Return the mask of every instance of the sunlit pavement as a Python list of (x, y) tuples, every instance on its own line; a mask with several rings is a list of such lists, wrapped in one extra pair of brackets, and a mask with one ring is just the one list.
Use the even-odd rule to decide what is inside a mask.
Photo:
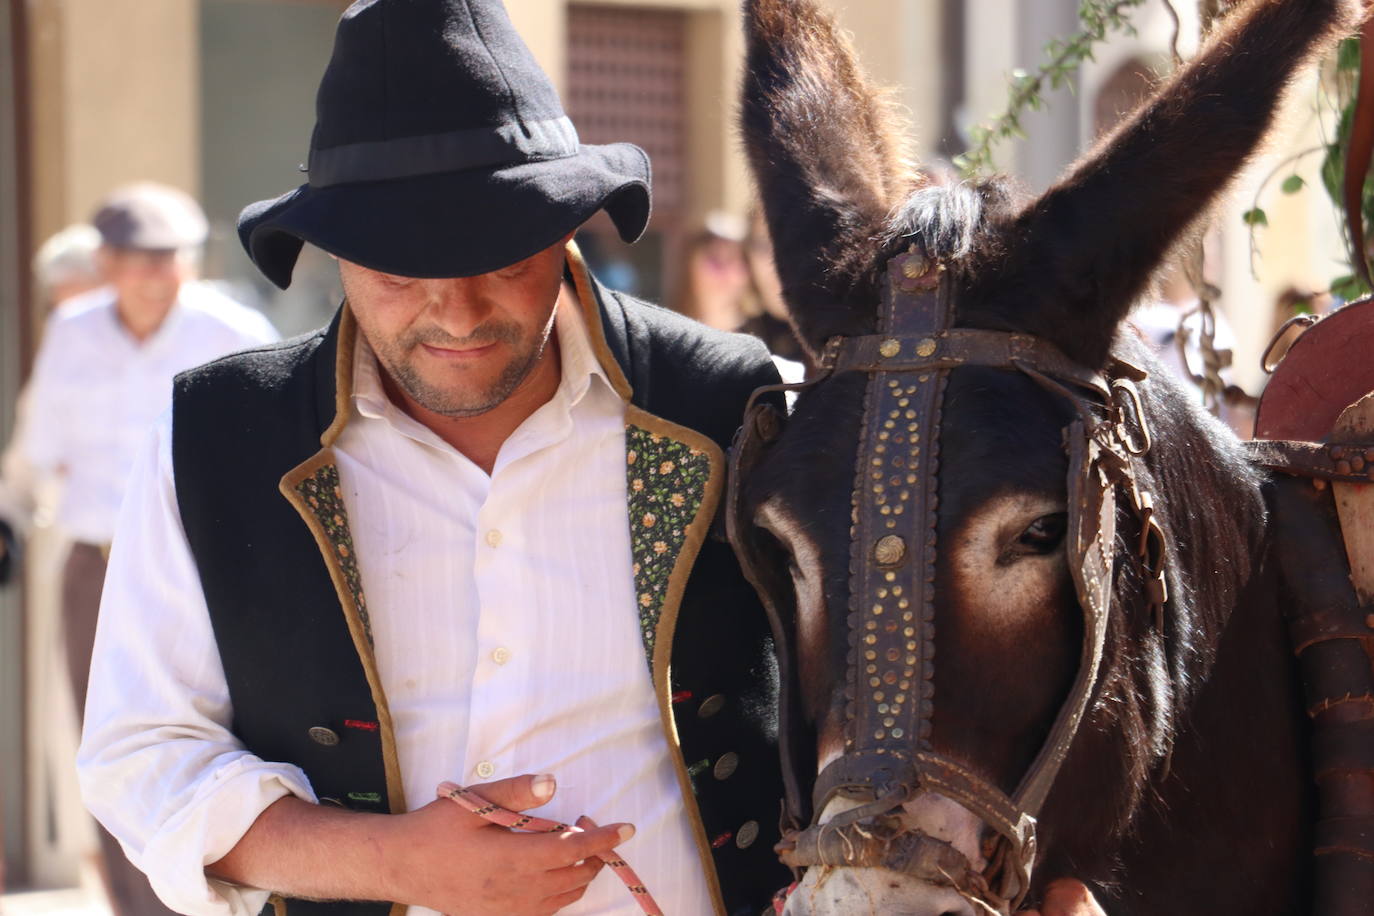
[(21, 892), (0, 895), (0, 913), (4, 916), (112, 916), (109, 906), (83, 888), (62, 889), (64, 890)]

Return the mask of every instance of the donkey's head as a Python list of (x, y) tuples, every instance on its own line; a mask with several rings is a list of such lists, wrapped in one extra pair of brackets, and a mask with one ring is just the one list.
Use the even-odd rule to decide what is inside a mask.
[[(810, 867), (788, 913), (968, 914), (1008, 908), (1029, 893), (1026, 870), (1038, 861), (1102, 879), (1198, 682), (1206, 677), (1216, 641), (1261, 537), (1258, 489), (1233, 440), (1161, 376), (1123, 322), (1158, 268), (1262, 140), (1288, 79), (1324, 42), (1352, 23), (1352, 10), (1337, 0), (1259, 0), (1238, 13), (1197, 59), (1042, 198), (1017, 202), (1002, 183), (939, 185), (902, 160), (899, 129), (831, 21), (808, 0), (745, 0), (749, 47), (742, 120), (795, 333), (829, 375), (802, 395), (781, 432), (741, 440), (752, 467), (741, 488), (736, 517), (756, 526), (747, 553), (773, 603), (784, 664), (784, 740), (796, 830), (783, 845), (784, 860)], [(1168, 602), (1150, 588), (1168, 544)], [(1139, 456), (1148, 429), (1154, 446)]]

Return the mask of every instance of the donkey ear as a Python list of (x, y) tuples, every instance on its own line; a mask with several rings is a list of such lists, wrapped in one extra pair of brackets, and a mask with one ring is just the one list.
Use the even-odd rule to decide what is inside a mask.
[(1049, 191), (1017, 217), (1008, 234), (1004, 259), (984, 271), (967, 303), (982, 322), (1030, 331), (1055, 340), (1072, 357), (1092, 367), (1104, 364), (1118, 328), (1166, 256), (1205, 213), (1260, 144), (1271, 125), (1286, 86), (1305, 63), (1355, 23), (1354, 4), (1342, 0), (1254, 0), (1222, 26), (1200, 54)]
[(873, 317), (872, 297), (859, 288), (878, 255), (875, 245), (892, 210), (913, 190), (918, 179), (903, 158), (898, 119), (860, 70), (851, 46), (833, 21), (809, 0), (744, 0), (748, 49), (741, 118), (745, 141), (771, 234), (788, 310), (801, 339), (815, 353), (829, 336), (852, 331), (856, 323)]

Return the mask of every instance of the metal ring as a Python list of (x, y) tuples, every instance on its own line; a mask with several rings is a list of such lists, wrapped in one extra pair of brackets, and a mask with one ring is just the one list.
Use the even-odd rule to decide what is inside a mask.
[[(1270, 359), (1279, 343), (1290, 329), (1299, 325), (1307, 328), (1321, 321), (1319, 316), (1311, 314), (1294, 315), (1284, 323), (1271, 339), (1261, 358), (1261, 367), (1264, 374), (1272, 375), (1282, 361), (1282, 358), (1271, 364)], [(1297, 341), (1295, 340), (1284, 354), (1284, 358)]]
[[(1117, 378), (1111, 381), (1114, 406), (1119, 410), (1116, 424), (1118, 440), (1130, 455), (1138, 457), (1148, 453), (1152, 447), (1152, 436), (1148, 425), (1139, 392), (1135, 385), (1127, 379)], [(1128, 404), (1133, 409), (1135, 423), (1141, 435), (1140, 441), (1133, 439), (1127, 426), (1125, 416), (1120, 410)], [(1124, 401), (1117, 396), (1118, 391), (1124, 393), (1126, 397)]]

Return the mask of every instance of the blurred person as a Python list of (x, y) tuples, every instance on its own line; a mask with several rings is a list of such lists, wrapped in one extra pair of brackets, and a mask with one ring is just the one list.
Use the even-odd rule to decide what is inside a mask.
[[(279, 346), (251, 351), (184, 374), (134, 473), (111, 555), (78, 767), (86, 805), (118, 834), (168, 904), (192, 914), (257, 913), (273, 893), (284, 913), (378, 914), (393, 901), (413, 914), (635, 916), (640, 906), (598, 856), (622, 851), (665, 910), (678, 916), (762, 911), (789, 875), (774, 855), (781, 776), (772, 720), (776, 683), (765, 615), (728, 545), (709, 536), (724, 476), (723, 457), (751, 391), (778, 380), (764, 347), (605, 288), (567, 240), (602, 210), (628, 244), (643, 235), (650, 214), (649, 159), (632, 144), (585, 145), (498, 0), (361, 0), (344, 11), (318, 97), (306, 184), (243, 211), (238, 235), (259, 270), (285, 289), (306, 241), (336, 256), (346, 296), (331, 326)], [(445, 779), (466, 784), (494, 804), (568, 823), (582, 814), (585, 833), (516, 835), (435, 794)]]
[(762, 339), (773, 355), (784, 380), (790, 383), (800, 382), (804, 379), (809, 361), (788, 320), (781, 282), (774, 260), (774, 251), (761, 208), (755, 207), (751, 213), (748, 233), (744, 243), (749, 283), (749, 301), (753, 304), (745, 310), (750, 316), (740, 330)]
[[(276, 340), (276, 332), (261, 314), (236, 303), (195, 280), (199, 250), (207, 235), (204, 215), (189, 194), (151, 182), (120, 187), (105, 199), (91, 220), (102, 241), (95, 255), (104, 285), (64, 301), (49, 318), (29, 382), (26, 423), (20, 441), (22, 457), (38, 475), (55, 475), (61, 483), (54, 524), (72, 542), (61, 576), (61, 615), (67, 667), (79, 719), (84, 710), (96, 619), (116, 517), (136, 451), (156, 419), (170, 404), (175, 374), (227, 353)], [(103, 875), (116, 916), (145, 916), (167, 911), (152, 892), (145, 877), (127, 861), (117, 842), (102, 829)]]
[(675, 304), (678, 311), (712, 328), (725, 331), (738, 331), (748, 319), (745, 300), (750, 291), (749, 271), (744, 249), (746, 227), (743, 221), (729, 213), (715, 211), (708, 215), (701, 228), (687, 243), (680, 281), (681, 291)]
[[(23, 443), (28, 423), (28, 386), (21, 390), (16, 402), (14, 423), (9, 441), (0, 456), (0, 585), (4, 585), (17, 571), (17, 547), (39, 509), (39, 479), (28, 462)], [(87, 224), (75, 224), (56, 233), (41, 245), (34, 257), (33, 274), (37, 290), (47, 311), (76, 296), (102, 285), (102, 278), (96, 256), (101, 243), (99, 232)]]
[(94, 226), (84, 223), (77, 223), (57, 232), (40, 246), (34, 257), (33, 270), (39, 293), (49, 310), (78, 295), (105, 284), (98, 257), (102, 242), (100, 233)]

